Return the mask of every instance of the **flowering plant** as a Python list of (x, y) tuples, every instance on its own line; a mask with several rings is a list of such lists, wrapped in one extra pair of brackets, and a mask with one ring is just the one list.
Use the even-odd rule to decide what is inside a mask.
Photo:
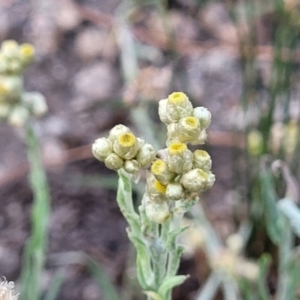
[[(177, 243), (177, 236), (188, 228), (182, 227), (181, 222), (183, 215), (198, 201), (199, 193), (211, 188), (215, 180), (215, 176), (211, 171), (211, 158), (207, 152), (199, 149), (193, 152), (188, 148), (188, 144), (196, 145), (203, 144), (206, 139), (206, 130), (211, 121), (211, 114), (205, 107), (194, 108), (187, 96), (181, 92), (175, 92), (159, 102), (159, 116), (161, 121), (167, 125), (167, 147), (156, 152), (151, 144), (146, 143), (143, 139), (136, 137), (125, 125), (118, 125), (112, 128), (107, 138), (102, 137), (96, 140), (92, 148), (94, 156), (99, 160), (104, 162), (107, 167), (118, 172), (119, 178), (117, 201), (121, 211), (128, 223), (127, 233), (137, 252), (137, 278), (148, 299), (161, 300), (171, 300), (171, 292), (174, 287), (182, 283), (188, 276), (176, 275), (183, 250), (182, 246)], [(145, 192), (137, 212), (134, 207), (132, 199), (132, 190), (131, 181), (143, 167), (150, 167), (147, 177)]]

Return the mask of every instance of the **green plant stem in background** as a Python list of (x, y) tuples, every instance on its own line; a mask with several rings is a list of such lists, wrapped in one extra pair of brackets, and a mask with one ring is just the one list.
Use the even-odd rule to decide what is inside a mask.
[(31, 123), (28, 123), (26, 129), (26, 135), (28, 159), (30, 167), (29, 179), (33, 194), (33, 203), (31, 219), (31, 235), (26, 244), (23, 259), (23, 265), (21, 277), (21, 291), (20, 300), (38, 300), (41, 296), (41, 280), (45, 263), (45, 254), (47, 249), (48, 233), (48, 228), (50, 212), (50, 199), (48, 183), (45, 172), (42, 165), (39, 143)]

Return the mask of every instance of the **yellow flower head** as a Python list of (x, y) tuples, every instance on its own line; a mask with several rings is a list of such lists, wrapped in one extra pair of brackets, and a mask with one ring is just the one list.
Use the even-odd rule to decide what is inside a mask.
[(183, 119), (183, 124), (186, 126), (184, 127), (191, 129), (189, 130), (197, 129), (199, 125), (199, 120), (197, 118), (190, 116), (192, 117), (187, 117)]
[(151, 168), (152, 173), (156, 175), (162, 174), (162, 173), (166, 171), (167, 167), (166, 161), (165, 163), (162, 159), (157, 159), (159, 160), (156, 160), (153, 164)]
[(34, 47), (30, 44), (29, 43), (26, 43), (22, 44), (19, 48), (20, 54), (22, 59), (23, 58), (30, 59), (34, 56), (35, 52), (35, 51)]
[(174, 92), (168, 96), (168, 101), (173, 104), (179, 104), (185, 101), (186, 101), (187, 97), (183, 92)]
[(187, 148), (186, 144), (179, 142), (175, 142), (171, 144), (168, 148), (169, 153), (175, 155), (179, 155), (183, 153), (184, 153), (184, 152)]
[(166, 186), (160, 183), (159, 181), (155, 180), (154, 181), (153, 185), (157, 192), (162, 193), (160, 194), (165, 194), (166, 190)]
[(126, 147), (130, 147), (134, 146), (136, 140), (135, 136), (131, 133), (125, 133), (121, 134), (118, 138), (118, 141), (121, 146)]

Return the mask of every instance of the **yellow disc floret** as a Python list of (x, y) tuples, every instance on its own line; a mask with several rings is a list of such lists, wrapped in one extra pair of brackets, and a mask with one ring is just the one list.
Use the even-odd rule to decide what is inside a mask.
[(0, 95), (5, 95), (9, 93), (9, 88), (4, 84), (0, 82)]
[(157, 191), (158, 192), (162, 194), (165, 194), (166, 190), (166, 186), (160, 183), (159, 181), (155, 180), (153, 184), (154, 187)]
[(175, 142), (171, 144), (168, 148), (168, 150), (170, 154), (179, 155), (183, 153), (187, 148), (186, 144), (179, 142)]
[(197, 118), (193, 117), (186, 117), (184, 120), (184, 124), (191, 129), (194, 129), (198, 127), (199, 125), (199, 120)]
[(162, 174), (166, 169), (167, 167), (166, 161), (165, 163), (163, 160), (159, 159), (157, 160), (156, 160), (153, 164), (151, 168), (152, 173), (156, 175)]
[(35, 49), (34, 48), (31, 44), (25, 43), (21, 45), (19, 49), (21, 57), (27, 58), (31, 58), (33, 57), (35, 53)]
[(181, 92), (174, 92), (168, 96), (168, 101), (173, 104), (179, 104), (185, 101), (186, 101), (187, 97), (186, 94), (185, 94)]
[(194, 157), (197, 158), (201, 159), (201, 158), (205, 159), (210, 158), (210, 156), (207, 152), (203, 150), (197, 149), (194, 153)]
[(125, 133), (121, 134), (118, 138), (118, 141), (121, 146), (126, 147), (130, 147), (134, 146), (136, 140), (135, 136), (131, 133)]

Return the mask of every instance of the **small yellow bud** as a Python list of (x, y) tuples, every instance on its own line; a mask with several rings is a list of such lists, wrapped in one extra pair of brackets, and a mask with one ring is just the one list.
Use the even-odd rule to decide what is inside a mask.
[(159, 181), (155, 180), (153, 185), (156, 190), (158, 193), (165, 194), (166, 192), (166, 186), (160, 183)]
[(179, 105), (185, 103), (185, 102), (187, 98), (186, 94), (185, 94), (182, 92), (174, 92), (168, 96), (168, 99), (169, 103), (175, 104)]
[[(160, 116), (163, 116), (163, 119), (167, 121), (166, 124), (177, 122), (182, 118), (187, 117), (192, 115), (193, 107), (187, 96), (184, 93), (180, 92), (175, 92), (168, 96), (168, 98), (166, 104), (163, 102), (160, 110), (161, 110)], [(165, 109), (165, 111), (162, 110)]]
[(149, 219), (150, 220), (156, 223), (162, 224), (163, 223), (170, 218), (171, 214), (169, 210), (169, 208), (167, 202), (156, 203), (151, 201), (147, 201), (145, 205), (145, 210), (146, 214)]
[(183, 186), (179, 183), (170, 183), (167, 185), (166, 192), (166, 197), (170, 200), (179, 200), (184, 198), (185, 194), (185, 192)]
[(180, 174), (188, 171), (191, 170), (193, 162), (193, 156), (192, 152), (188, 149), (187, 148), (186, 144), (178, 142), (174, 142), (176, 143), (171, 143), (168, 148), (167, 164), (170, 171)]
[(113, 145), (113, 151), (122, 158), (125, 159), (130, 159), (134, 158), (137, 153), (139, 149), (139, 145), (136, 138), (133, 134), (129, 132), (124, 132), (126, 133), (121, 133), (114, 142)]
[(187, 149), (187, 148), (186, 144), (179, 142), (175, 142), (171, 144), (168, 148), (169, 153), (172, 155), (182, 155)]
[(19, 49), (20, 57), (21, 60), (27, 63), (28, 62), (30, 62), (33, 58), (35, 53), (35, 49), (34, 48), (31, 44), (25, 43), (21, 45), (20, 45)]
[(263, 138), (261, 133), (257, 130), (252, 130), (248, 135), (247, 137), (248, 151), (250, 155), (254, 156), (258, 156), (262, 154), (263, 148)]
[(191, 117), (186, 117), (179, 120), (178, 126), (177, 130), (178, 140), (182, 142), (191, 142), (197, 139), (201, 131), (200, 124), (199, 120), (197, 118), (193, 117), (189, 116)]
[(100, 161), (104, 161), (112, 152), (112, 142), (108, 139), (103, 137), (96, 140), (92, 146), (92, 152), (96, 159), (97, 159)]
[(147, 180), (147, 185), (146, 187), (147, 193), (151, 201), (158, 203), (168, 200), (167, 199), (165, 195), (166, 190), (166, 186), (162, 184), (158, 181), (155, 178), (151, 173)]
[(113, 143), (119, 136), (120, 135), (124, 133), (129, 133), (130, 131), (130, 130), (127, 126), (120, 124), (115, 126), (110, 130), (109, 135), (108, 139), (109, 138)]
[(10, 104), (15, 104), (19, 102), (20, 102), (20, 97), (22, 90), (22, 79), (18, 76), (7, 75), (4, 75), (0, 76), (0, 102)]
[(165, 185), (171, 182), (176, 176), (176, 174), (168, 169), (167, 163), (161, 159), (157, 159), (153, 164), (151, 168), (151, 170), (157, 180), (163, 184), (165, 184)]
[(119, 170), (123, 165), (124, 163), (123, 159), (118, 156), (117, 154), (113, 153), (111, 153), (105, 158), (104, 162), (106, 167), (115, 171)]
[(123, 133), (125, 134), (121, 134), (118, 138), (119, 144), (124, 147), (132, 147), (135, 143), (136, 139), (134, 135), (130, 133)]
[(205, 171), (209, 171), (210, 170), (212, 165), (212, 161), (210, 156), (206, 151), (202, 150), (196, 150), (193, 154), (193, 159), (194, 157), (193, 164), (193, 168), (197, 168), (201, 169)]

